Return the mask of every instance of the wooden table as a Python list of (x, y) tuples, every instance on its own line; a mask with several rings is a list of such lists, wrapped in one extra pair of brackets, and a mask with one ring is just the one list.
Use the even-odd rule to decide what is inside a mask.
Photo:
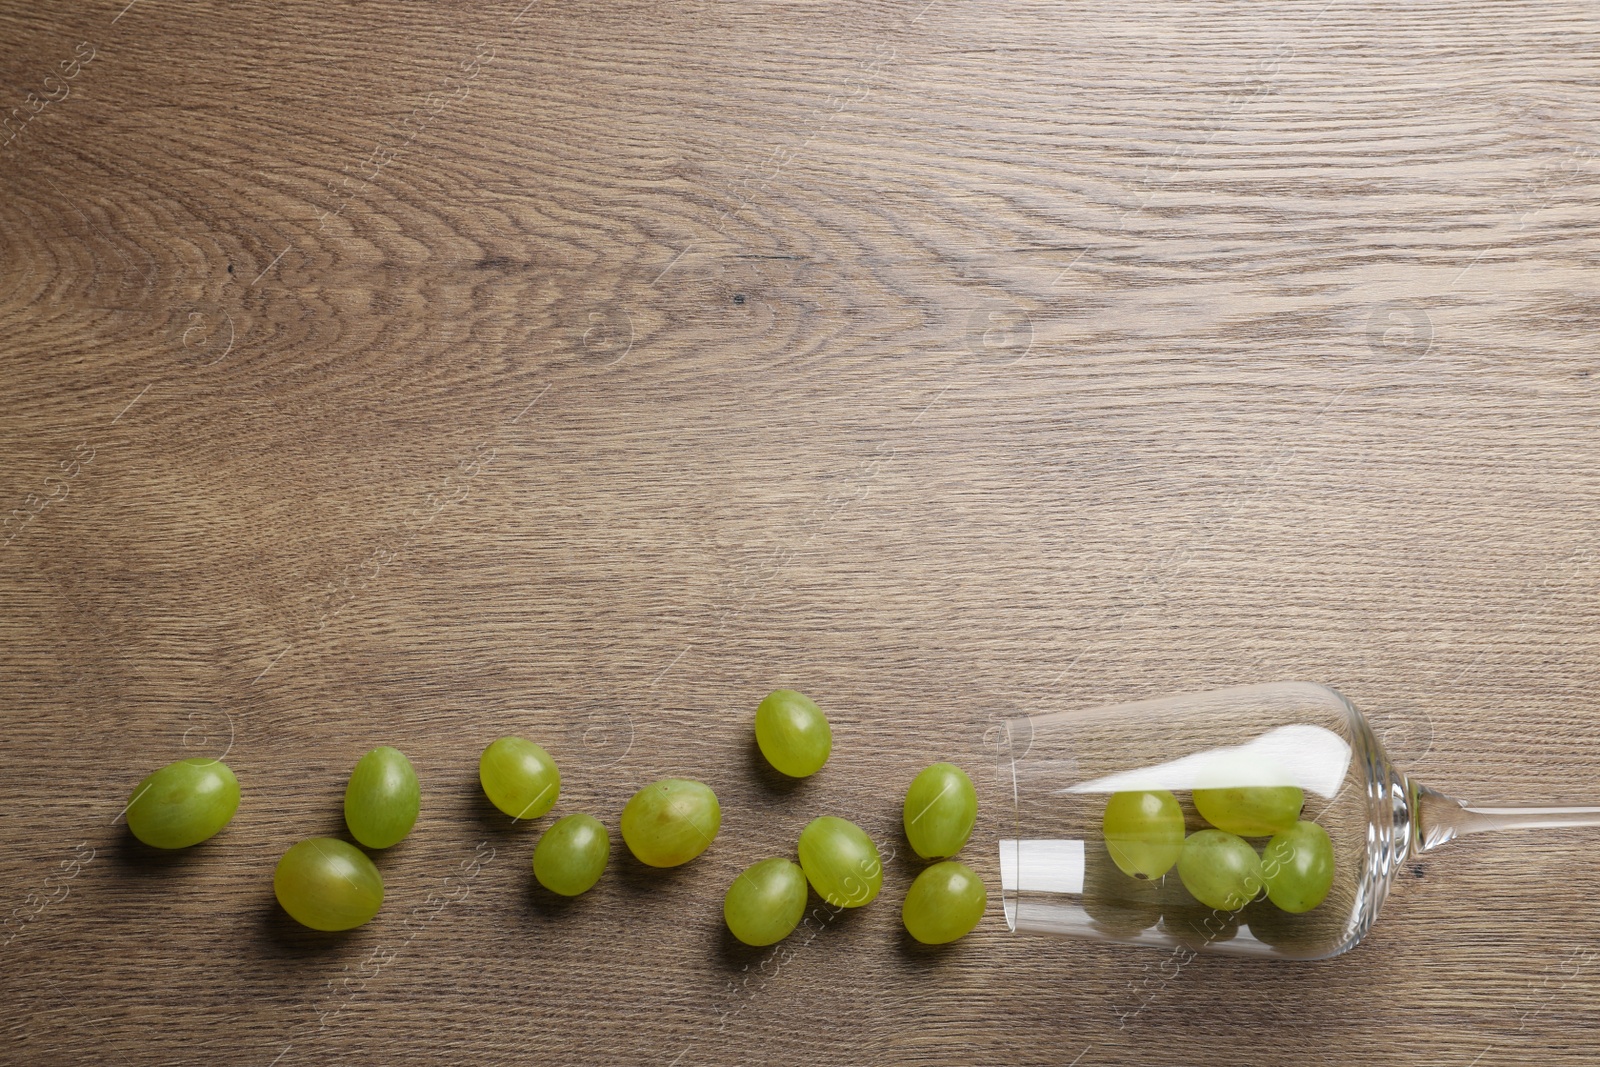
[[(1324, 680), (1368, 709), (1402, 767), (1473, 801), (1595, 798), (1600, 397), (1596, 354), (1598, 11), (1592, 3), (1112, 2), (235, 4), (7, 3), (0, 19), (7, 124), (0, 132), (0, 335), (4, 346), (0, 833), (4, 1063), (1141, 1064), (1590, 1064), (1600, 1061), (1596, 836), (1579, 831), (1466, 841), (1408, 868), (1367, 943), (1328, 964), (1196, 959), (1127, 1020), (1160, 955), (1009, 935), (994, 903), (976, 934), (943, 952), (919, 951), (900, 934), (899, 900), (915, 870), (898, 829), (900, 792), (921, 764), (949, 758), (974, 771), (985, 807), (967, 857), (994, 885), (1001, 806), (984, 737), (995, 717), (1269, 679)], [(507, 732), (541, 740), (564, 770), (559, 812), (590, 811), (613, 825), (631, 791), (664, 774), (702, 777), (722, 796), (724, 830), (704, 858), (663, 875), (618, 852), (599, 888), (564, 906), (533, 889), (528, 857), (542, 823), (510, 826), (480, 797), (476, 754)], [(340, 938), (298, 929), (273, 902), (272, 865), (296, 839), (340, 832), (343, 782), (360, 752), (386, 742), (410, 753), (425, 786), (415, 834), (380, 859), (389, 899), (374, 923)], [(742, 951), (720, 927), (726, 883), (822, 812), (850, 816), (896, 853), (879, 904), (799, 931), (780, 951)], [(244, 786), (238, 818), (213, 842), (170, 856), (135, 843), (117, 815), (137, 780), (170, 759), (223, 752)], [(824, 773), (793, 788), (764, 775), (751, 741), (754, 704), (778, 684), (804, 688), (832, 714), (836, 750)]]

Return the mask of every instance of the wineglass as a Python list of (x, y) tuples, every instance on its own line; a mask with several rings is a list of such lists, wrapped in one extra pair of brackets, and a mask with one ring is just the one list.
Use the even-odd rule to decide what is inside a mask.
[[(1005, 719), (998, 734), (1000, 783), (1012, 800), (999, 845), (1004, 916), (1011, 930), (1189, 950), (1296, 959), (1328, 958), (1354, 947), (1374, 923), (1396, 873), (1408, 859), (1470, 832), (1600, 825), (1600, 807), (1472, 807), (1419, 784), (1395, 769), (1361, 713), (1334, 689), (1312, 683), (1269, 683), (1098, 708)], [(1206, 888), (1206, 844), (1217, 844), (1234, 815), (1218, 815), (1217, 796), (1242, 801), (1293, 797), (1287, 824), (1230, 828), (1244, 831), (1224, 843), (1239, 856), (1241, 838), (1265, 863), (1244, 890), (1219, 903)], [(1332, 861), (1331, 881), (1312, 907), (1273, 878), (1284, 862), (1313, 852), (1296, 843), (1324, 832)], [(1127, 830), (1106, 820), (1112, 797), (1136, 800), (1142, 794), (1173, 835), (1139, 853), (1137, 826), (1129, 849)], [(1214, 827), (1194, 802), (1197, 789), (1211, 817), (1224, 825)], [(1288, 824), (1302, 837), (1267, 838)]]

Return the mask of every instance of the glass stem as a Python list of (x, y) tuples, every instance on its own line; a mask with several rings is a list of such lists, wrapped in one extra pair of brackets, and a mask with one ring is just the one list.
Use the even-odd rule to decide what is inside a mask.
[(1512, 806), (1472, 806), (1424, 786), (1414, 785), (1416, 852), (1426, 852), (1466, 834), (1498, 830), (1561, 828), (1600, 826), (1600, 806), (1557, 807), (1524, 805)]

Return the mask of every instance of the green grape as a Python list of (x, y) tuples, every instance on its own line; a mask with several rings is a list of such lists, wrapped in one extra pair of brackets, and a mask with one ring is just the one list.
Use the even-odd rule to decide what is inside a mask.
[(883, 872), (878, 851), (869, 837), (858, 826), (842, 818), (823, 816), (811, 821), (801, 833), (798, 846), (800, 862), (807, 879), (820, 896), (836, 907), (859, 907), (871, 902), (882, 888)]
[(955, 855), (967, 841), (976, 817), (978, 802), (973, 784), (965, 772), (951, 763), (937, 763), (926, 768), (916, 776), (907, 791), (903, 809), (903, 824), (908, 841), (918, 856), (924, 859), (946, 858)]
[(806, 877), (799, 866), (781, 856), (759, 862), (745, 869), (730, 886), (725, 895), (723, 913), (728, 928), (738, 940), (748, 945), (759, 947), (773, 944), (788, 936), (799, 923), (804, 913), (807, 897)]
[(609, 833), (600, 821), (586, 814), (572, 814), (559, 819), (543, 833), (533, 853), (532, 864), (535, 877), (546, 889), (563, 896), (577, 896), (587, 891), (599, 880), (607, 864), (610, 850)]
[(1193, 798), (1196, 809), (1205, 820), (1218, 829), (1245, 837), (1265, 837), (1294, 826), (1304, 802), (1303, 790), (1294, 786), (1277, 787), (1239, 787), (1193, 790)]
[(1283, 911), (1297, 914), (1311, 910), (1323, 902), (1330, 890), (1334, 874), (1334, 855), (1330, 836), (1315, 822), (1301, 821), (1291, 828), (1274, 835), (1262, 855), (1262, 868), (1269, 900)]
[(144, 778), (135, 789), (125, 811), (129, 828), (140, 841), (155, 848), (176, 849), (191, 846), (212, 837), (229, 823), (239, 806), (240, 790), (237, 778), (228, 766), (214, 759), (195, 757), (173, 762)]
[(1230, 912), (1238, 910), (1258, 896), (1263, 886), (1261, 861), (1254, 848), (1240, 837), (1217, 829), (1204, 829), (1189, 836), (1184, 842), (1177, 861), (1177, 868), (1181, 881), (1190, 894), (1207, 907)]
[(642, 863), (657, 867), (673, 867), (688, 862), (703, 852), (712, 842), (720, 828), (721, 812), (715, 793), (701, 782), (685, 779), (663, 779), (639, 790), (627, 803), (621, 816), (621, 833), (630, 850)]
[(973, 930), (981, 919), (987, 904), (987, 894), (981, 878), (964, 864), (949, 860), (929, 866), (917, 876), (908, 892), (902, 908), (902, 920), (906, 929), (917, 941), (930, 945), (944, 944), (957, 940)]
[(416, 822), (420, 807), (420, 787), (414, 768), (406, 756), (394, 747), (382, 746), (367, 752), (358, 762), (350, 778), (345, 795), (344, 810), (347, 826), (357, 841), (368, 848), (379, 849), (390, 847), (406, 837)]
[(300, 842), (289, 849), (277, 864), (273, 879), (275, 894), (286, 912), (303, 925), (320, 931), (341, 931), (361, 926), (376, 915), (383, 901), (383, 881), (377, 868), (365, 854), (349, 843), (334, 838), (314, 838)]
[(755, 714), (755, 732), (759, 748), (769, 763), (783, 774), (797, 778), (807, 777), (821, 769), (830, 755), (832, 740), (831, 729), (826, 716), (812, 700), (795, 690), (778, 689), (762, 700)]
[(479, 775), (485, 794), (498, 809), (516, 819), (536, 819), (550, 810), (558, 798), (561, 780), (555, 762), (542, 747), (522, 737), (501, 737), (487, 747), (480, 758)]
[(1184, 838), (1184, 817), (1178, 802), (1170, 791), (1130, 791), (1111, 794), (1102, 819), (1106, 849), (1120, 870), (1136, 879), (1159, 879), (1176, 863)]

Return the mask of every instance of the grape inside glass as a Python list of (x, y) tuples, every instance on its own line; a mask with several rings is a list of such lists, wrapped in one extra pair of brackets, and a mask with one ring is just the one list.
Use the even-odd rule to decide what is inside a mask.
[[(1396, 873), (1407, 860), (1467, 833), (1485, 830), (1600, 825), (1600, 807), (1469, 807), (1411, 780), (1394, 768), (1359, 710), (1335, 690), (1311, 683), (1271, 683), (1100, 708), (1007, 719), (998, 734), (1000, 786), (1010, 794), (999, 841), (1003, 912), (1011, 930), (1180, 949), (1295, 959), (1323, 959), (1349, 950), (1371, 929)], [(1170, 795), (1182, 810), (1184, 846), (1174, 849)], [(1332, 844), (1332, 878), (1327, 878), (1327, 847)], [(1244, 844), (1263, 860), (1258, 871)]]

